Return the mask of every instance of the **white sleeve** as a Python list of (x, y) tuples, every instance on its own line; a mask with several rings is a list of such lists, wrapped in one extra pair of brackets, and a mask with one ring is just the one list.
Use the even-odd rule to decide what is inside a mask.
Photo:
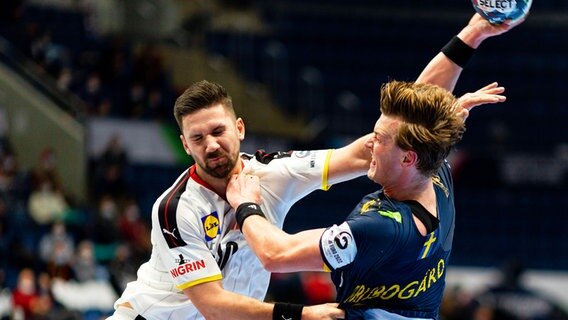
[(261, 179), (261, 185), (273, 194), (278, 196), (281, 201), (294, 203), (307, 195), (313, 191), (319, 189), (327, 190), (329, 187), (327, 179), (328, 165), (332, 150), (302, 151), (292, 151), (289, 157), (283, 157), (273, 160), (266, 164), (261, 164), (257, 162), (252, 169)]
[(351, 230), (347, 222), (345, 222), (338, 226), (336, 224), (324, 231), (320, 240), (320, 248), (323, 260), (328, 267), (332, 270), (345, 266), (353, 262), (357, 253), (357, 247)]
[[(162, 235), (158, 245), (163, 264), (167, 269), (171, 278), (178, 289), (182, 290), (198, 284), (222, 279), (221, 271), (214, 257), (211, 253), (206, 245), (205, 239), (206, 235), (199, 221), (191, 221), (199, 219), (191, 214), (182, 214), (179, 210), (189, 210), (180, 204), (178, 211), (177, 223), (176, 227), (180, 229), (178, 234), (176, 231), (175, 235), (168, 230), (162, 230)], [(170, 246), (164, 237), (179, 236), (181, 240), (172, 245), (170, 240)], [(213, 216), (209, 219), (216, 219)]]

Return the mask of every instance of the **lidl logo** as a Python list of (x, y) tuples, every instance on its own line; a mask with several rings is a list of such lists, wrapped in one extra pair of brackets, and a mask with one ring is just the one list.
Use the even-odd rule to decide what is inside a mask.
[(220, 223), (219, 220), (218, 215), (216, 211), (215, 211), (210, 214), (201, 218), (205, 233), (205, 239), (206, 241), (210, 241), (214, 239), (215, 237), (221, 233)]

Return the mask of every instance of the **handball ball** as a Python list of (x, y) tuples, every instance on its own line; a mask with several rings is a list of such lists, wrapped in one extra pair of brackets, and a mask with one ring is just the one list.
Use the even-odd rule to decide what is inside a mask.
[(508, 19), (510, 19), (514, 21), (523, 18), (528, 13), (533, 0), (472, 0), (472, 3), (475, 9), (478, 13), (492, 24), (499, 24)]

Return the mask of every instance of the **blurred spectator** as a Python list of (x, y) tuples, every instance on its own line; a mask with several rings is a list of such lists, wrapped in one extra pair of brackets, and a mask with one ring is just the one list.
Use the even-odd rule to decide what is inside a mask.
[(444, 320), (464, 320), (473, 319), (474, 313), (477, 308), (477, 304), (474, 300), (472, 295), (462, 288), (458, 285), (451, 287), (447, 286), (445, 290), (440, 309), (440, 314)]
[(136, 280), (136, 274), (140, 263), (131, 259), (131, 248), (126, 244), (121, 244), (116, 249), (114, 259), (109, 264), (108, 268), (111, 284), (116, 294), (120, 296), (126, 287), (127, 283)]
[(147, 96), (145, 87), (139, 82), (136, 82), (131, 85), (128, 104), (126, 112), (128, 118), (139, 119), (143, 117), (146, 111), (146, 100)]
[(74, 253), (74, 244), (73, 240), (67, 232), (65, 226), (61, 221), (53, 223), (51, 232), (43, 236), (40, 241), (39, 248), (39, 254), (41, 258), (46, 264), (48, 274), (54, 278), (59, 278), (67, 280), (71, 279), (72, 275), (72, 260)]
[(77, 281), (82, 282), (101, 280), (104, 280), (108, 278), (107, 272), (103, 267), (99, 265), (95, 258), (94, 247), (92, 242), (87, 240), (83, 240), (78, 244), (77, 250), (73, 259), (73, 265), (74, 277)]
[(66, 47), (56, 44), (52, 41), (51, 32), (48, 30), (44, 30), (42, 34), (31, 43), (31, 51), (32, 57), (40, 67), (39, 72), (47, 72), (51, 75), (57, 75), (63, 67), (70, 66), (68, 49)]
[(31, 217), (38, 225), (43, 226), (47, 225), (55, 221), (63, 219), (68, 206), (64, 196), (60, 190), (56, 189), (53, 181), (47, 176), (43, 176), (39, 182), (38, 188), (34, 189), (31, 194), (28, 201), (28, 209)]
[(39, 317), (34, 317), (43, 320), (82, 320), (81, 314), (72, 310), (68, 310), (57, 301), (54, 296), (52, 290), (52, 279), (47, 273), (43, 272), (38, 275), (37, 284), (38, 282), (37, 290), (38, 294), (42, 299), (51, 301), (51, 305), (50, 309), (46, 315)]
[(63, 187), (57, 167), (57, 161), (56, 154), (54, 149), (50, 147), (45, 147), (40, 153), (38, 158), (38, 162), (36, 166), (32, 171), (32, 189), (39, 189), (45, 181), (49, 181), (52, 185), (53, 189), (59, 191), (63, 192)]
[(24, 320), (33, 319), (40, 319), (46, 316), (52, 308), (52, 302), (49, 296), (42, 295), (37, 291), (36, 278), (34, 271), (26, 268), (20, 271), (18, 275), (17, 287), (12, 291), (13, 315), (13, 319), (20, 319)]
[(502, 279), (500, 283), (480, 294), (476, 299), (479, 304), (479, 308), (476, 314), (476, 319), (483, 320), (564, 320), (568, 319), (568, 314), (552, 302), (545, 297), (525, 287), (522, 283), (522, 276), (524, 272), (524, 267), (520, 261), (514, 259), (506, 261), (501, 270)]
[(6, 204), (4, 199), (0, 196), (0, 270), (5, 270), (8, 258), (9, 252), (9, 245), (11, 242), (13, 234), (13, 230), (10, 226), (9, 218), (6, 212)]
[(119, 214), (118, 209), (118, 205), (113, 197), (108, 195), (102, 197), (99, 201), (99, 206), (91, 232), (91, 239), (94, 245), (96, 259), (103, 264), (107, 264), (114, 258), (116, 249), (122, 240), (118, 225)]
[(122, 235), (132, 250), (132, 259), (140, 263), (148, 259), (152, 245), (150, 241), (150, 228), (145, 220), (142, 220), (140, 214), (140, 209), (138, 205), (135, 201), (131, 200), (126, 203), (119, 221), (119, 227)]
[(100, 76), (97, 72), (90, 72), (86, 80), (79, 89), (78, 95), (85, 103), (85, 113), (88, 115), (93, 116), (97, 114), (96, 110), (103, 100), (104, 94)]
[(93, 190), (94, 196), (97, 200), (106, 195), (111, 195), (119, 199), (120, 199), (126, 195), (128, 188), (127, 168), (129, 163), (128, 155), (122, 144), (122, 142), (119, 135), (113, 135), (109, 140), (105, 149), (95, 162), (95, 172)]

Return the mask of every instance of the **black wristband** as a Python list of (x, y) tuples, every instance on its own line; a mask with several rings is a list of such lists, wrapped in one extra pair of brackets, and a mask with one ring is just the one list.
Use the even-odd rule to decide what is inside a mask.
[(273, 320), (280, 320), (284, 319), (291, 320), (301, 320), (302, 316), (303, 305), (298, 304), (282, 303), (278, 302), (274, 304), (273, 315)]
[(253, 215), (258, 215), (264, 217), (265, 217), (264, 212), (263, 214), (262, 210), (259, 205), (253, 202), (247, 202), (240, 204), (236, 210), (236, 219), (239, 226), (242, 232), (242, 227), (245, 219), (250, 216)]
[(455, 36), (442, 48), (441, 52), (445, 54), (452, 61), (459, 66), (463, 68), (467, 63), (472, 56), (475, 51), (475, 49), (464, 43), (459, 37)]

